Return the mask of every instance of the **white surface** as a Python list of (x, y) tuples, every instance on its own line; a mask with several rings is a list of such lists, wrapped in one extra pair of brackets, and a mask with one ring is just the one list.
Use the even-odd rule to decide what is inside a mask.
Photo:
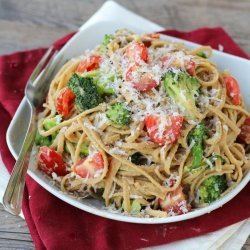
[[(104, 34), (112, 32), (118, 28), (126, 27), (136, 32), (147, 32), (161, 30), (163, 28), (144, 19), (126, 10), (113, 2), (110, 1), (104, 4), (102, 8), (86, 23), (80, 28), (80, 32), (75, 36), (71, 40), (63, 49), (61, 53), (67, 58), (78, 55), (86, 48), (91, 48), (100, 42)], [(30, 170), (29, 173), (36, 181), (53, 194), (71, 204), (89, 212), (114, 219), (140, 223), (161, 223), (185, 219), (203, 214), (220, 206), (229, 200), (241, 190), (248, 181), (250, 176), (249, 174), (237, 189), (236, 189), (223, 199), (209, 207), (208, 209), (201, 209), (186, 215), (169, 218), (159, 219), (160, 218), (146, 219), (142, 219), (112, 214), (101, 208), (99, 202), (84, 202), (82, 203), (60, 193), (56, 188), (51, 186), (47, 178), (39, 172), (35, 170)], [(248, 79), (242, 77), (247, 76), (241, 73), (239, 69), (247, 72), (250, 67), (249, 61), (244, 59), (229, 55), (219, 52), (215, 52), (213, 59), (218, 65), (220, 67), (233, 69), (231, 71), (241, 83), (250, 82), (250, 76), (247, 75)], [(13, 141), (10, 140), (10, 134), (14, 126), (17, 116), (21, 114), (22, 108), (24, 108), (25, 102), (23, 101), (10, 126), (7, 136), (7, 142), (12, 153), (16, 158), (18, 152)], [(245, 94), (248, 95), (250, 91), (247, 85), (240, 86)], [(221, 229), (212, 240), (218, 239), (222, 233)], [(232, 228), (237, 228), (234, 224), (229, 228), (223, 229), (225, 233)], [(193, 47), (196, 45), (192, 43), (186, 43), (188, 47)], [(3, 168), (0, 163), (0, 176), (2, 177)], [(180, 40), (178, 39), (168, 37), (168, 39), (175, 40)], [(205, 236), (195, 238), (195, 241), (200, 238)], [(238, 67), (232, 67), (237, 63)], [(167, 246), (171, 247), (174, 244), (170, 244)], [(191, 240), (186, 240), (189, 242), (195, 242)], [(191, 250), (196, 248), (187, 248)], [(1, 181), (2, 185), (5, 181)], [(186, 246), (187, 242), (183, 244)], [(6, 178), (0, 178), (3, 180)]]
[(224, 250), (238, 250), (242, 248), (248, 237), (250, 230), (250, 220), (247, 220), (240, 222), (230, 226), (214, 232), (208, 234), (193, 238), (179, 241), (168, 244), (155, 247), (145, 248), (145, 250), (175, 250), (179, 249), (196, 250), (213, 250), (217, 249)]

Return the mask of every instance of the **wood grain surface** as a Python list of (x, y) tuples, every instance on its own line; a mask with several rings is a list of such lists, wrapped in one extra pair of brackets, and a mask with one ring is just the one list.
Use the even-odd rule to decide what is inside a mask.
[[(0, 0), (0, 54), (7, 54), (12, 52), (40, 47), (47, 47), (54, 41), (70, 32), (74, 31), (86, 21), (106, 1), (100, 0)], [(190, 30), (206, 26), (211, 27), (222, 26), (245, 51), (250, 55), (250, 0), (233, 1), (225, 0), (144, 0), (118, 0), (118, 2), (127, 8), (169, 29)], [(6, 213), (0, 204), (0, 249), (33, 249), (34, 246), (25, 222), (20, 218), (15, 217)], [(250, 249), (250, 238), (249, 238), (242, 249)]]

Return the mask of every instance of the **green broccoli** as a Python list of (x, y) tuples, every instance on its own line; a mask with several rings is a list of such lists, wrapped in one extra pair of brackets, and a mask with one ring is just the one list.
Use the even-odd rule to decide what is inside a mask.
[(140, 212), (142, 208), (140, 202), (136, 199), (134, 199), (131, 204), (131, 213), (139, 213)]
[(100, 70), (96, 69), (97, 70), (93, 70), (85, 72), (81, 74), (81, 77), (88, 77), (92, 78), (99, 77), (100, 73)]
[(115, 94), (115, 92), (111, 85), (114, 81), (116, 76), (112, 75), (106, 78), (103, 78), (100, 76), (104, 75), (106, 76), (107, 74), (98, 70), (94, 70), (92, 71), (86, 72), (81, 75), (83, 77), (92, 77), (93, 79), (93, 83), (96, 85), (98, 93), (101, 95), (110, 95)]
[(177, 104), (182, 111), (184, 111), (185, 115), (190, 118), (195, 118), (196, 116), (193, 111), (194, 110), (196, 109), (196, 99), (199, 95), (200, 89), (200, 84), (197, 79), (193, 77), (186, 73), (179, 71), (176, 73), (172, 71), (167, 71), (164, 77), (164, 88), (166, 92)]
[(123, 126), (123, 125), (127, 125), (130, 123), (131, 113), (128, 109), (124, 103), (116, 103), (110, 106), (109, 107), (106, 113), (107, 118), (111, 120), (115, 124)]
[(202, 58), (207, 58), (207, 54), (203, 51), (201, 51), (197, 53), (197, 56), (204, 57)]
[(115, 37), (111, 34), (105, 34), (104, 38), (103, 39), (102, 45), (107, 46), (114, 38)]
[[(48, 118), (44, 119), (43, 123), (43, 127), (46, 131), (49, 130), (57, 125), (61, 122), (62, 118), (60, 115), (58, 115), (52, 118)], [(58, 133), (58, 131), (55, 132), (51, 135), (53, 140), (54, 140)]]
[(202, 160), (204, 148), (204, 140), (206, 139), (207, 135), (207, 129), (203, 123), (200, 123), (193, 129), (189, 132), (187, 139), (188, 145), (193, 144), (194, 144), (191, 150), (192, 151), (193, 161), (192, 159), (192, 164), (189, 168), (190, 172), (193, 169), (199, 168), (202, 164)]
[(89, 145), (85, 143), (83, 143), (80, 148), (80, 154), (85, 156), (89, 155), (89, 146), (88, 148)]
[(46, 131), (54, 127), (59, 124), (62, 120), (62, 117), (60, 115), (56, 115), (56, 116), (52, 118), (48, 118), (44, 119), (43, 124), (43, 126)]
[[(87, 156), (89, 153), (88, 144), (84, 143), (81, 145), (80, 151), (80, 155), (83, 156)], [(66, 143), (65, 145), (65, 149), (66, 153), (70, 154), (70, 151)], [(75, 143), (73, 144), (76, 149), (77, 144)]]
[(100, 79), (102, 78), (96, 79), (95, 83), (98, 89), (99, 93), (104, 94), (111, 95), (115, 94), (115, 91), (113, 87), (111, 86), (115, 79), (115, 76), (111, 76), (105, 79)]
[(65, 144), (64, 149), (67, 154), (70, 154), (70, 151), (68, 146), (66, 145), (68, 144)]
[[(45, 137), (43, 136), (37, 131), (35, 139), (35, 143), (38, 145), (43, 146), (50, 146), (53, 142), (58, 133), (58, 131), (54, 132), (52, 135)], [(48, 118), (44, 119), (43, 123), (43, 127), (46, 131), (52, 128), (57, 125), (61, 122), (62, 118), (60, 115), (58, 115), (52, 118)]]
[[(136, 199), (132, 199), (134, 200), (130, 200), (131, 209), (131, 213), (134, 214), (138, 213), (140, 212), (142, 208), (140, 202)], [(122, 208), (124, 211), (124, 200), (122, 203)]]
[(102, 43), (99, 47), (98, 50), (101, 52), (105, 52), (106, 48), (107, 50), (107, 46), (114, 38), (115, 37), (111, 34), (105, 34), (104, 38), (103, 39)]
[(35, 141), (36, 145), (43, 146), (49, 146), (53, 143), (52, 142), (51, 136), (45, 137), (43, 136), (37, 131), (35, 138)]
[(83, 112), (85, 110), (93, 108), (100, 104), (102, 102), (102, 98), (98, 92), (97, 87), (95, 86), (93, 78), (89, 77), (82, 77), (74, 73), (69, 80), (68, 85), (68, 86), (74, 93), (76, 95), (75, 104), (76, 107), (79, 112)]
[(220, 196), (227, 188), (228, 187), (227, 182), (225, 175), (214, 175), (216, 176), (212, 176), (203, 181), (199, 188), (199, 192), (198, 190), (199, 196), (199, 201), (201, 204), (204, 203), (210, 203), (218, 199)]

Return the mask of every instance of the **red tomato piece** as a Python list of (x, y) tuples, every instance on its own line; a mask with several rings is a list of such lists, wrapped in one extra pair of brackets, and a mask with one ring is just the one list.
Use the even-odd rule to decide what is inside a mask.
[(98, 178), (104, 168), (104, 161), (102, 156), (100, 152), (95, 152), (97, 153), (92, 154), (85, 158), (81, 160), (76, 164), (74, 168), (74, 172), (83, 178)]
[(187, 62), (186, 65), (186, 70), (189, 75), (193, 76), (195, 73), (195, 71), (196, 65), (194, 61), (191, 60)]
[(47, 174), (50, 175), (54, 172), (59, 176), (63, 176), (67, 174), (66, 165), (61, 155), (54, 150), (46, 146), (45, 146), (40, 147), (40, 148), (38, 160), (38, 167)]
[(231, 76), (224, 76), (223, 80), (224, 79), (227, 91), (227, 95), (231, 100), (233, 105), (240, 105), (241, 101), (240, 96), (240, 89), (238, 83), (235, 78), (234, 78)]
[(151, 90), (159, 85), (159, 83), (155, 80), (153, 79), (153, 75), (150, 73), (143, 73), (140, 78), (139, 82), (137, 82), (133, 83), (134, 88), (138, 90), (139, 91), (147, 91)]
[(152, 141), (159, 145), (171, 144), (177, 140), (181, 132), (182, 125), (183, 121), (183, 117), (179, 115), (177, 116), (168, 116), (164, 117), (151, 115), (145, 118), (145, 123), (147, 130), (148, 134)]
[(138, 66), (134, 65), (131, 66), (130, 65), (126, 73), (126, 79), (127, 81), (131, 81), (133, 85), (133, 87), (139, 91), (147, 91), (151, 90), (159, 85), (159, 83), (153, 79), (153, 75), (150, 73), (142, 73), (138, 78), (140, 79), (134, 79), (133, 72), (135, 72), (138, 68)]
[(247, 143), (245, 144), (250, 144), (250, 117), (247, 117), (244, 123), (241, 127), (241, 131), (238, 137), (238, 139), (242, 142)]
[(88, 57), (81, 61), (77, 68), (76, 72), (81, 74), (82, 73), (97, 69), (98, 68), (99, 68), (101, 60), (101, 56), (97, 55), (92, 55)]
[(64, 87), (60, 92), (58, 97), (57, 98), (56, 109), (57, 107), (57, 112), (64, 117), (66, 117), (70, 112), (70, 110), (74, 102), (75, 98), (75, 94), (67, 87)]
[(142, 43), (136, 42), (132, 42), (134, 43), (129, 44), (127, 48), (126, 47), (125, 55), (129, 60), (130, 61), (139, 65), (142, 61), (147, 62), (148, 58), (148, 51), (146, 46)]
[(170, 215), (179, 215), (187, 213), (191, 210), (191, 208), (189, 204), (187, 202), (185, 195), (182, 190), (182, 187), (178, 187), (177, 189), (167, 194), (166, 198), (164, 200), (160, 199), (159, 198), (159, 203), (162, 210), (167, 212)]

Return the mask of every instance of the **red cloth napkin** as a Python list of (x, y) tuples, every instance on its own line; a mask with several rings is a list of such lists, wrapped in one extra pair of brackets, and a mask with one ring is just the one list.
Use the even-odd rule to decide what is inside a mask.
[[(147, 225), (133, 224), (115, 221), (103, 218), (87, 213), (69, 205), (55, 197), (44, 189), (29, 177), (27, 177), (26, 186), (23, 202), (23, 211), (37, 250), (38, 249), (96, 249), (100, 250), (105, 249), (133, 249), (163, 244), (208, 233), (250, 217), (250, 183), (232, 200), (222, 207), (210, 213), (194, 219), (176, 223), (157, 225)], [(1, 123), (0, 130), (0, 152), (4, 162), (10, 172), (15, 162), (6, 145), (5, 136), (7, 128), (23, 96), (24, 88), (26, 81), (33, 69), (44, 53), (46, 49), (35, 49), (37, 50), (26, 51), (0, 57), (0, 119)], [(217, 50), (220, 43), (224, 48), (224, 51), (230, 53), (247, 58), (248, 57), (234, 42), (222, 28), (203, 28), (190, 32), (181, 32), (173, 30), (163, 31), (162, 33), (206, 45), (210, 45)], [(54, 43), (54, 46), (59, 49), (70, 39), (73, 34), (71, 34)]]

